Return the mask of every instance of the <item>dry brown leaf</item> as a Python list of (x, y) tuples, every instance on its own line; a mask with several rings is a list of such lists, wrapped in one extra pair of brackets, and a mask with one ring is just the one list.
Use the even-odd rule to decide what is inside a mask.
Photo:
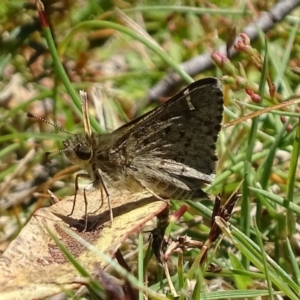
[[(61, 292), (66, 289), (74, 289), (80, 286), (78, 282), (79, 274), (67, 260), (46, 231), (45, 225), (59, 237), (69, 250), (88, 271), (93, 273), (95, 262), (103, 269), (108, 265), (95, 254), (86, 249), (78, 242), (72, 238), (64, 231), (63, 227), (79, 227), (84, 227), (84, 201), (82, 195), (78, 195), (74, 214), (69, 217), (73, 203), (73, 195), (49, 207), (40, 209), (35, 213), (30, 221), (22, 230), (18, 236), (8, 247), (0, 259), (0, 299), (38, 299), (51, 296)], [(114, 192), (110, 190), (114, 216), (114, 221), (111, 226), (107, 200), (99, 210), (100, 200), (100, 191), (88, 192), (88, 211), (93, 212), (88, 218), (89, 228), (93, 231), (81, 232), (76, 232), (82, 237), (94, 245), (102, 252), (113, 256), (115, 252), (123, 241), (127, 238), (129, 234), (137, 230), (146, 222), (164, 210), (168, 206), (167, 202), (159, 201), (148, 193), (133, 194), (128, 192)]]

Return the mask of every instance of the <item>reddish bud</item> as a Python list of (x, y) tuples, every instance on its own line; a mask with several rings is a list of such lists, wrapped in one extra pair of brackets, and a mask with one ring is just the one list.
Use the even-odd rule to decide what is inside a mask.
[(284, 116), (280, 116), (280, 119), (283, 124), (287, 123), (286, 122), (286, 117)]
[(236, 74), (236, 70), (234, 66), (227, 56), (226, 56), (220, 52), (216, 51), (214, 51), (211, 53), (211, 57), (213, 61), (224, 73), (228, 75), (235, 76)]
[(287, 133), (288, 132), (290, 132), (294, 129), (293, 128), (292, 124), (288, 124), (286, 128)]
[(220, 52), (216, 51), (213, 51), (211, 54), (211, 58), (215, 64), (219, 67), (222, 67), (225, 61), (229, 59), (226, 56)]
[(261, 98), (260, 95), (259, 95), (255, 93), (251, 90), (249, 89), (245, 89), (246, 92), (250, 97), (252, 101), (257, 103), (260, 102)]
[(251, 42), (249, 37), (244, 33), (242, 33), (238, 35), (238, 38), (234, 46), (235, 50), (241, 52), (243, 52), (249, 55), (250, 56), (258, 56), (259, 58), (259, 54), (257, 50), (251, 47), (250, 42)]
[(238, 36), (242, 39), (244, 44), (246, 45), (250, 45), (251, 41), (249, 37), (246, 33), (240, 33)]

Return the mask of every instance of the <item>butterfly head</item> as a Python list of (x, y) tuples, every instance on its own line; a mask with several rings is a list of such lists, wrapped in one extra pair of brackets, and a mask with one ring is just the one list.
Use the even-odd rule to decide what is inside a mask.
[(63, 142), (64, 148), (62, 151), (64, 152), (68, 160), (72, 163), (81, 167), (85, 169), (91, 160), (93, 156), (93, 150), (90, 136), (80, 136), (76, 135), (71, 138), (66, 140)]

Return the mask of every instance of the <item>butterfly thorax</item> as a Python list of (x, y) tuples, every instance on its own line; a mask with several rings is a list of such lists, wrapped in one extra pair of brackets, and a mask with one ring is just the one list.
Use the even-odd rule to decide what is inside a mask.
[(93, 134), (91, 136), (83, 135), (76, 135), (72, 138), (64, 141), (64, 152), (68, 160), (72, 163), (87, 171), (92, 181), (96, 181), (99, 176), (109, 177), (110, 180), (118, 181), (122, 180), (124, 167), (128, 162), (126, 157), (122, 153), (122, 151), (113, 151), (113, 148), (108, 146), (111, 144), (111, 135), (107, 134)]

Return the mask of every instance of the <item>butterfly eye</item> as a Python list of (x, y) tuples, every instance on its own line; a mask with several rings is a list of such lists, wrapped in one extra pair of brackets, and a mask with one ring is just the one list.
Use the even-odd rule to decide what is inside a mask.
[(79, 145), (74, 149), (79, 159), (80, 158), (82, 160), (88, 160), (90, 159), (92, 155), (92, 151), (91, 151), (90, 147), (86, 146), (83, 146)]

